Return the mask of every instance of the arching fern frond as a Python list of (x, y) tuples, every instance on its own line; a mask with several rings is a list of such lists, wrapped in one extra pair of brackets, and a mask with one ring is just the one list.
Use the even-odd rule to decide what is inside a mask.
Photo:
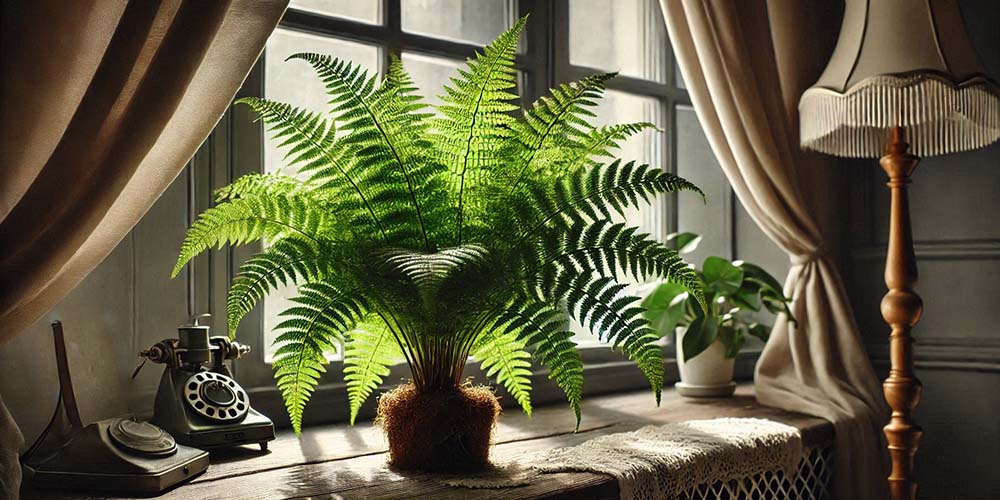
[(351, 172), (352, 157), (357, 150), (343, 141), (336, 141), (336, 130), (333, 124), (317, 113), (282, 103), (255, 97), (245, 97), (234, 102), (249, 106), (272, 131), (274, 140), (282, 140), (278, 147), (289, 147), (284, 157), (294, 166), (298, 166), (298, 173), (311, 175), (310, 181), (320, 185), (341, 203), (341, 210), (355, 205), (358, 209), (346, 215), (354, 221), (360, 220), (362, 224), (370, 225), (385, 238), (385, 230), (370, 197), (358, 182), (357, 174)]
[(402, 358), (402, 354), (389, 328), (377, 316), (359, 324), (347, 334), (344, 357), (344, 371), (350, 408), (350, 425), (354, 425), (359, 410), (367, 399), (389, 373), (391, 366), (395, 364)]
[(615, 272), (628, 275), (637, 280), (658, 277), (683, 286), (705, 307), (705, 300), (701, 282), (696, 272), (673, 250), (652, 239), (648, 235), (639, 233), (637, 228), (603, 219), (591, 223), (575, 222), (563, 231), (550, 233), (548, 238), (543, 239), (541, 252), (529, 254), (537, 260), (526, 262), (528, 275), (548, 267), (559, 269), (587, 270), (606, 276), (615, 276)]
[(227, 300), (227, 320), (230, 336), (234, 336), (239, 323), (258, 301), (271, 291), (281, 286), (321, 280), (326, 277), (331, 269), (346, 264), (343, 260), (336, 258), (340, 252), (332, 250), (330, 241), (317, 244), (315, 241), (292, 237), (278, 241), (242, 264), (229, 289)]
[(283, 195), (306, 192), (308, 185), (293, 177), (278, 174), (250, 173), (240, 177), (230, 184), (221, 188), (216, 189), (213, 193), (216, 204), (244, 197), (264, 196)]
[(538, 283), (538, 288), (545, 296), (564, 297), (570, 315), (602, 341), (609, 343), (616, 349), (620, 349), (637, 364), (651, 384), (659, 404), (664, 375), (661, 350), (655, 343), (659, 337), (642, 314), (643, 309), (637, 305), (639, 298), (624, 293), (626, 286), (618, 283), (611, 277), (598, 277), (587, 271), (576, 273), (561, 271), (548, 280)]
[(488, 253), (483, 247), (476, 245), (464, 245), (466, 246), (445, 249), (438, 252), (429, 254), (399, 249), (386, 249), (376, 253), (375, 257), (380, 263), (380, 267), (383, 273), (400, 278), (413, 285), (425, 305), (432, 305), (439, 289), (447, 279), (465, 267), (483, 264)]
[(575, 415), (577, 429), (580, 423), (583, 386), (583, 364), (575, 343), (571, 340), (574, 334), (568, 330), (564, 313), (556, 307), (521, 296), (499, 312), (494, 328), (507, 334), (516, 334), (539, 361), (549, 369), (548, 377), (564, 392)]
[(525, 343), (516, 332), (503, 333), (497, 330), (485, 333), (481, 336), (473, 350), (472, 357), (481, 362), (481, 367), (488, 377), (496, 377), (497, 382), (503, 385), (530, 417), (532, 409), (530, 399), (531, 383), (530, 354), (524, 351)]
[[(512, 143), (515, 147), (508, 153), (513, 155), (518, 159), (512, 163), (508, 179), (511, 193), (521, 186), (524, 177), (534, 171), (536, 162), (544, 166), (560, 158), (563, 148), (581, 143), (593, 127), (587, 122), (587, 118), (595, 116), (590, 109), (596, 106), (596, 100), (602, 96), (606, 81), (614, 76), (614, 72), (590, 76), (576, 82), (561, 85), (551, 90), (551, 96), (544, 96), (534, 103), (531, 109), (525, 111), (521, 119), (512, 123)], [(551, 150), (554, 154), (546, 156), (546, 150)]]
[(345, 294), (324, 282), (304, 284), (299, 289), (300, 295), (291, 300), (297, 304), (279, 315), (285, 318), (275, 329), (280, 332), (274, 343), (278, 346), (272, 364), (276, 381), (285, 403), (294, 431), (300, 433), (303, 410), (325, 369), (327, 362), (326, 353), (336, 353), (338, 342), (343, 342), (345, 332), (351, 330), (367, 309), (367, 304), (359, 294)]
[(328, 213), (315, 203), (314, 198), (292, 194), (242, 197), (218, 205), (203, 212), (188, 231), (172, 273), (175, 277), (187, 262), (201, 252), (214, 246), (243, 244), (264, 239), (274, 240), (291, 235), (318, 242), (323, 237), (323, 233), (331, 230), (333, 222)]
[(588, 134), (572, 147), (567, 149), (564, 159), (558, 161), (561, 165), (556, 173), (558, 175), (575, 172), (584, 167), (595, 167), (599, 165), (598, 158), (611, 157), (611, 152), (619, 148), (622, 142), (634, 135), (649, 129), (657, 129), (654, 124), (647, 122), (632, 123), (604, 126), (592, 129)]
[(343, 133), (342, 140), (356, 149), (354, 170), (359, 174), (359, 182), (373, 190), (372, 198), (392, 211), (392, 226), (386, 221), (387, 230), (395, 240), (406, 239), (414, 227), (418, 229), (417, 236), (426, 250), (432, 249), (427, 223), (421, 210), (442, 197), (444, 185), (433, 180), (444, 170), (430, 160), (429, 145), (421, 132), (426, 129), (425, 114), (413, 112), (421, 105), (402, 97), (406, 95), (397, 85), (391, 84), (376, 88), (375, 77), (353, 64), (320, 54), (298, 53), (288, 58), (305, 60), (314, 68), (324, 82), (335, 119)]
[(684, 191), (694, 192), (704, 197), (704, 193), (695, 185), (680, 177), (646, 165), (617, 160), (605, 166), (582, 169), (573, 173), (552, 188), (543, 185), (532, 189), (532, 198), (521, 211), (520, 223), (528, 228), (522, 234), (531, 235), (542, 229), (551, 221), (592, 221), (610, 219), (615, 215), (624, 216), (626, 210), (651, 201), (657, 194)]

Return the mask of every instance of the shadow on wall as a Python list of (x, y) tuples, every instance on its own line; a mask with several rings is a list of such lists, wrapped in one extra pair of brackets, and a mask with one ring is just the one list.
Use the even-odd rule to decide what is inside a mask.
[(0, 392), (23, 433), (28, 447), (46, 425), (55, 407), (59, 389), (50, 322), (58, 319), (64, 323), (69, 363), (79, 406), (85, 423), (127, 413), (130, 376), (134, 365), (124, 366), (135, 357), (126, 355), (133, 351), (131, 331), (132, 306), (131, 289), (132, 269), (131, 248), (127, 239), (73, 291), (54, 308), (24, 332), (0, 348)]

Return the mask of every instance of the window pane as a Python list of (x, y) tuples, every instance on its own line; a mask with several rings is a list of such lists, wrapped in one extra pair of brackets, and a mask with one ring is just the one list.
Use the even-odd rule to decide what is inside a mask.
[(569, 0), (569, 26), (570, 64), (589, 67), (610, 71), (620, 71), (622, 75), (661, 82), (666, 82), (666, 63), (667, 37), (665, 24), (657, 0)]
[(371, 24), (381, 24), (381, 0), (291, 0), (289, 8), (304, 10), (320, 14), (362, 21)]
[(457, 68), (464, 66), (464, 61), (436, 57), (419, 54), (404, 52), (401, 57), (404, 66), (415, 82), (420, 90), (419, 94), (425, 98), (425, 102), (432, 104), (438, 104), (442, 101), (437, 97), (444, 93), (443, 88), (445, 84), (449, 83), (449, 78), (457, 75)]
[[(593, 123), (599, 126), (635, 122), (650, 122), (662, 129), (662, 103), (658, 99), (611, 90), (607, 90), (599, 105)], [(662, 168), (663, 150), (665, 138), (662, 132), (648, 130), (632, 137), (623, 144), (620, 150), (611, 152), (615, 157), (624, 161), (634, 161)], [(660, 240), (664, 240), (667, 221), (667, 198), (661, 195), (650, 205), (628, 210), (625, 217), (619, 219), (639, 227), (641, 231), (647, 233)], [(579, 344), (595, 344), (597, 340), (588, 330), (575, 321), (571, 321), (571, 330), (577, 334), (573, 339)], [(622, 284), (632, 284), (623, 292), (635, 294), (637, 286), (641, 284), (623, 276), (618, 279)]]
[(683, 78), (683, 74), (682, 74), (678, 64), (675, 61), (674, 66), (674, 78), (675, 82), (674, 83), (677, 88), (683, 89), (687, 89), (686, 84)]
[(405, 0), (401, 2), (401, 23), (403, 31), (429, 36), (482, 45), (490, 43), (500, 34), (512, 25), (517, 13), (517, 6), (514, 0)]
[[(595, 125), (608, 125), (635, 122), (650, 122), (662, 129), (661, 103), (658, 99), (611, 90), (607, 90), (596, 113)], [(662, 132), (649, 130), (633, 136), (623, 143), (620, 150), (612, 152), (615, 158), (619, 158), (623, 161), (634, 161), (662, 168), (663, 150), (665, 138)], [(665, 239), (666, 217), (666, 199), (661, 197), (649, 206), (629, 211), (626, 218), (627, 222), (639, 226), (641, 230), (661, 240)]]
[(689, 106), (678, 106), (676, 114), (677, 140), (677, 170), (679, 175), (699, 186), (706, 193), (707, 205), (698, 197), (681, 194), (678, 198), (678, 230), (699, 233), (703, 238), (696, 251), (686, 256), (687, 260), (699, 267), (707, 256), (729, 257), (730, 226), (726, 222), (730, 220), (727, 213), (730, 209), (728, 198), (729, 194), (728, 182), (714, 155), (693, 109)]
[[(375, 46), (333, 38), (317, 36), (279, 28), (273, 34), (266, 45), (265, 64), (265, 94), (267, 98), (325, 113), (328, 108), (324, 85), (311, 66), (303, 60), (284, 61), (288, 56), (301, 52), (311, 52), (327, 54), (359, 64), (371, 72), (378, 71), (380, 54), (379, 48)], [(274, 157), (265, 156), (265, 164), (268, 168), (277, 167)]]
[[(377, 71), (380, 54), (378, 47), (332, 38), (315, 36), (278, 28), (268, 41), (265, 56), (265, 97), (323, 113), (328, 111), (327, 97), (322, 83), (310, 65), (302, 61), (285, 61), (286, 56), (299, 52), (316, 52), (355, 62), (372, 71)], [(275, 350), (270, 344), (276, 336), (272, 329), (281, 321), (278, 314), (292, 305), (289, 299), (295, 295), (294, 287), (288, 287), (274, 291), (264, 301), (264, 336), (267, 346), (265, 357), (269, 361)], [(264, 145), (264, 172), (276, 172), (293, 173), (288, 169), (283, 169), (283, 150), (279, 150), (276, 143), (268, 138)]]

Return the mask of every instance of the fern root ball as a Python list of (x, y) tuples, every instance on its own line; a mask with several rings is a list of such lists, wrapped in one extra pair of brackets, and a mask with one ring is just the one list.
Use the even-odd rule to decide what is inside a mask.
[(412, 384), (400, 386), (380, 396), (375, 422), (384, 432), (389, 444), (389, 465), (399, 470), (444, 473), (466, 473), (482, 471), (490, 467), (489, 455), (493, 431), (502, 409), (494, 392), (489, 387), (466, 385), (427, 392), (420, 391)]

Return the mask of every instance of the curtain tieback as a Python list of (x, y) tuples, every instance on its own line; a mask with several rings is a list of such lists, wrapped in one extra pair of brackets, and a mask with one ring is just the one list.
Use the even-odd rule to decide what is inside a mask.
[(818, 249), (811, 252), (801, 254), (791, 255), (790, 256), (791, 263), (794, 265), (803, 265), (813, 261), (819, 260), (825, 256), (825, 253), (821, 250)]

